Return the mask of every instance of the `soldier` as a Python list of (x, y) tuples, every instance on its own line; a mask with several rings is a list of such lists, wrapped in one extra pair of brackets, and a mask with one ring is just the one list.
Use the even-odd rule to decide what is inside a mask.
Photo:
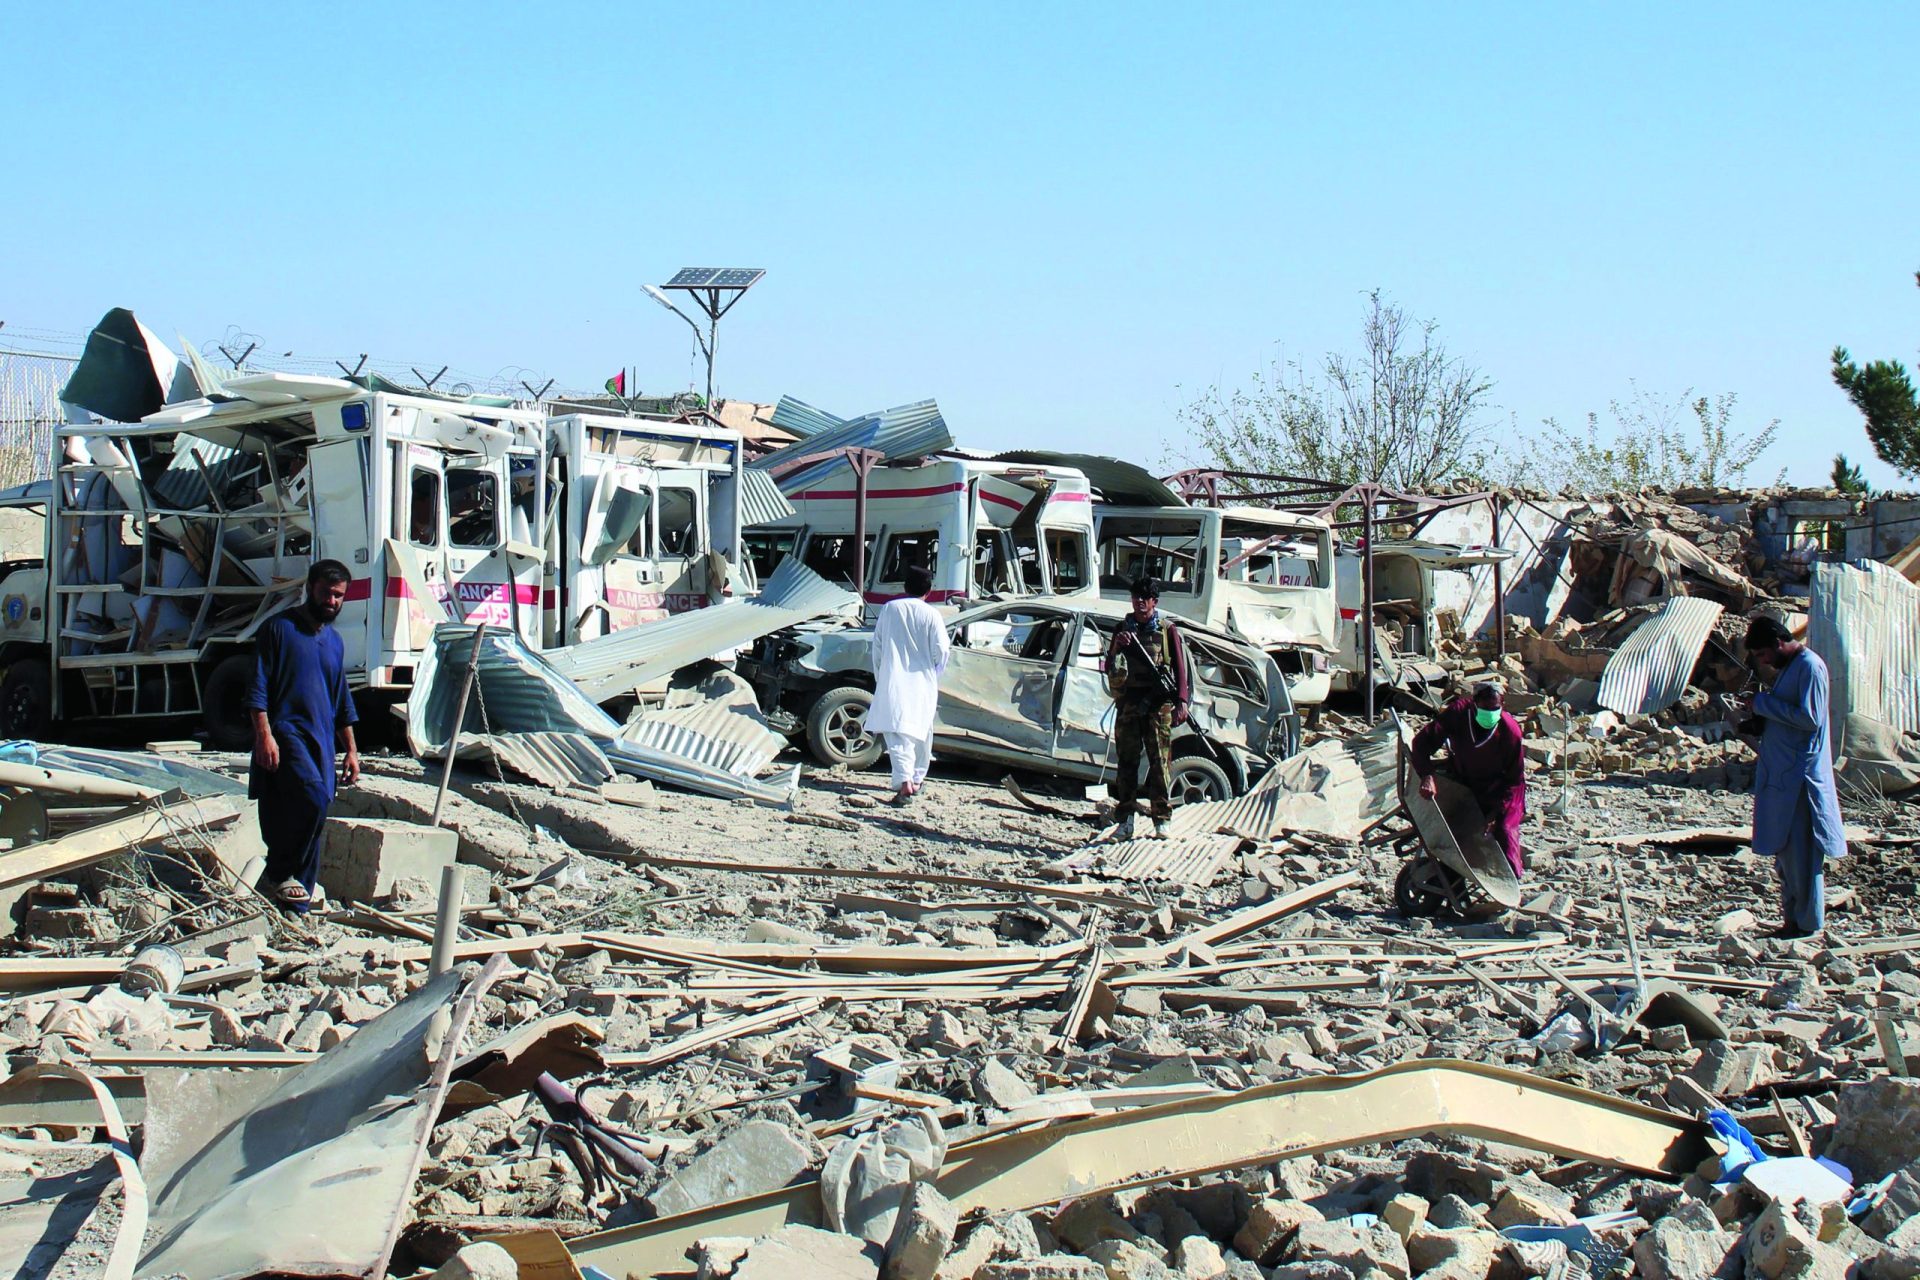
[[(1169, 787), (1173, 726), (1188, 719), (1190, 696), (1184, 648), (1178, 629), (1158, 610), (1159, 586), (1152, 577), (1142, 577), (1132, 585), (1132, 613), (1117, 627), (1106, 661), (1107, 686), (1116, 703), (1115, 739), (1118, 761), (1110, 792), (1119, 816), (1115, 839), (1133, 838), (1143, 753), (1147, 762), (1145, 792), (1156, 836), (1164, 835), (1163, 823), (1171, 814)], [(1170, 697), (1159, 678), (1163, 668), (1172, 675), (1178, 693)]]

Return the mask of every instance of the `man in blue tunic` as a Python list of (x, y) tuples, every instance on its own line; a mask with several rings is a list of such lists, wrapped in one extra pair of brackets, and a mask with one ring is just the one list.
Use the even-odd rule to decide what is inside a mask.
[(1771, 688), (1754, 696), (1742, 731), (1759, 734), (1752, 844), (1755, 854), (1774, 856), (1781, 883), (1784, 923), (1775, 936), (1793, 938), (1817, 934), (1824, 926), (1824, 862), (1846, 854), (1836, 788), (1829, 732), (1829, 673), (1823, 660), (1794, 638), (1782, 622), (1764, 613), (1751, 619), (1745, 643), (1750, 658), (1773, 673)]
[[(259, 801), (260, 830), (268, 852), (263, 882), (283, 908), (303, 915), (312, 905), (326, 817), (337, 783), (354, 784), (361, 772), (352, 726), (358, 718), (343, 675), (343, 642), (332, 625), (345, 601), (350, 572), (339, 560), (320, 560), (309, 569), (304, 601), (271, 617), (256, 635), (257, 668), (247, 704), (253, 716), (255, 742), (249, 784), (249, 797)], [(335, 767), (336, 745), (344, 745), (344, 760)]]

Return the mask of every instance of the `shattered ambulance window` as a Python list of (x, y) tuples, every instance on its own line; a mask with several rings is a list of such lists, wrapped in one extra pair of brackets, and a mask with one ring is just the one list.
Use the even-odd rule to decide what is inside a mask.
[(938, 566), (939, 536), (935, 530), (902, 533), (889, 535), (880, 581), (887, 584), (903, 584), (905, 570), (912, 566), (924, 567), (930, 574), (936, 572)]
[[(802, 555), (803, 564), (829, 581), (849, 586), (853, 585), (855, 567), (854, 541), (851, 535), (816, 534), (810, 538)], [(867, 549), (870, 555), (875, 534), (867, 534), (866, 539)]]
[(449, 545), (465, 548), (492, 548), (499, 545), (498, 516), (498, 485), (496, 475), (486, 471), (460, 469), (447, 472)]
[(416, 468), (411, 476), (408, 525), (408, 538), (411, 545), (427, 547), (437, 546), (439, 542), (440, 514), (440, 476), (434, 471)]
[(1053, 591), (1060, 593), (1076, 591), (1086, 587), (1088, 580), (1087, 557), (1087, 540), (1084, 532), (1050, 529), (1045, 532), (1046, 550), (1051, 569)]
[(782, 561), (792, 554), (798, 537), (797, 531), (763, 531), (749, 532), (745, 535), (746, 547), (757, 578), (763, 582), (775, 572)]
[(660, 542), (663, 554), (678, 556), (690, 556), (698, 553), (698, 506), (695, 492), (691, 489), (662, 486), (659, 490), (659, 526)]

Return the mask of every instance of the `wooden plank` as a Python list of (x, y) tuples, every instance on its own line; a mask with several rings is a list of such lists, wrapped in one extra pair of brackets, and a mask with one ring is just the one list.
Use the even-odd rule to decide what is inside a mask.
[(1174, 939), (1156, 949), (1162, 958), (1173, 955), (1179, 950), (1196, 946), (1211, 949), (1264, 927), (1298, 911), (1316, 904), (1345, 889), (1360, 883), (1362, 878), (1358, 872), (1349, 871), (1239, 912)]
[(635, 852), (583, 849), (586, 854), (630, 865), (667, 867), (730, 872), (778, 877), (844, 878), (930, 884), (995, 890), (1015, 894), (1054, 898), (1063, 901), (1146, 912), (1154, 911), (1154, 903), (1103, 891), (991, 877), (980, 877), (902, 869), (875, 869), (767, 862), (753, 862), (681, 857)]
[(719, 1021), (670, 1042), (640, 1052), (603, 1054), (609, 1068), (658, 1067), (717, 1044), (776, 1028), (806, 1016), (820, 1008), (821, 1000), (814, 998), (800, 998), (761, 1012)]
[(0, 855), (0, 889), (36, 882), (74, 871), (165, 838), (185, 828), (214, 826), (237, 819), (246, 803), (237, 797), (219, 796), (190, 799), (172, 791), (153, 806), (132, 810), (123, 816)]

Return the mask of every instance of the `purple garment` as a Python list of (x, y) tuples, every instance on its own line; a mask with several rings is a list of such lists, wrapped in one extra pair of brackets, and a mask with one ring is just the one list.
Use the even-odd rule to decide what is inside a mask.
[(1443, 745), (1447, 750), (1446, 771), (1469, 789), (1493, 825), (1489, 834), (1506, 856), (1517, 877), (1524, 873), (1524, 858), (1520, 829), (1525, 817), (1525, 787), (1523, 737), (1518, 721), (1502, 710), (1498, 726), (1482, 741), (1484, 734), (1473, 725), (1471, 698), (1456, 698), (1414, 736), (1412, 750), (1414, 772), (1424, 779), (1442, 767), (1434, 758)]

